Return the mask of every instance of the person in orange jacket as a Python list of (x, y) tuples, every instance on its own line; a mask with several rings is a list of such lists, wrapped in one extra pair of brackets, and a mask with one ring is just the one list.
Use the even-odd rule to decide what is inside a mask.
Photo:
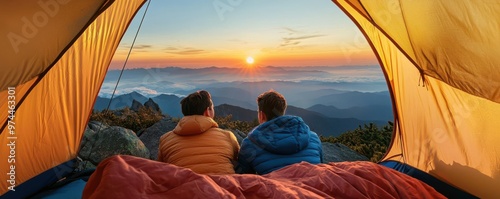
[(161, 136), (159, 145), (158, 160), (164, 162), (191, 169), (195, 172), (201, 174), (231, 174), (235, 173), (233, 163), (236, 163), (239, 150), (239, 145), (236, 138), (232, 132), (220, 129), (217, 124), (213, 119), (215, 113), (213, 103), (209, 92), (202, 90), (193, 93), (184, 98), (181, 102), (182, 112), (184, 116), (178, 123), (174, 130), (167, 133)]

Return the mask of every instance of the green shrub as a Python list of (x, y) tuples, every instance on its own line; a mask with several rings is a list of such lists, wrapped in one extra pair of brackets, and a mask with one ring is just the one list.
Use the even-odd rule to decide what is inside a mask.
[(255, 120), (250, 122), (246, 121), (232, 120), (232, 115), (228, 115), (224, 117), (218, 116), (217, 115), (214, 119), (218, 124), (220, 128), (233, 130), (235, 129), (240, 131), (244, 133), (248, 133), (255, 127), (259, 125), (259, 124), (256, 118)]
[(379, 128), (373, 123), (363, 125), (354, 130), (346, 132), (337, 137), (320, 137), (323, 142), (339, 143), (343, 144), (355, 151), (369, 158), (371, 162), (376, 162), (380, 161), (385, 154), (389, 146), (392, 137), (393, 129), (393, 123), (388, 121), (388, 125), (381, 128)]
[(160, 113), (151, 109), (152, 108), (142, 107), (136, 112), (131, 110), (127, 107), (119, 110), (112, 111), (110, 110), (96, 111), (91, 114), (90, 120), (98, 121), (106, 124), (112, 126), (120, 126), (132, 130), (136, 133), (149, 127), (161, 120), (164, 116)]

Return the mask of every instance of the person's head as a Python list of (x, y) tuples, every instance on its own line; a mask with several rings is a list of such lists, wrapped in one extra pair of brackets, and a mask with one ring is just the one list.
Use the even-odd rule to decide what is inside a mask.
[(203, 90), (192, 93), (183, 99), (182, 99), (180, 103), (181, 103), (182, 112), (184, 116), (197, 115), (202, 115), (213, 118), (215, 114), (215, 113), (212, 100), (211, 101), (211, 96), (209, 92)]
[(265, 92), (258, 96), (257, 100), (258, 108), (258, 117), (259, 123), (262, 123), (273, 119), (279, 116), (280, 116), (284, 115), (286, 110), (287, 104), (285, 99), (284, 96), (277, 92), (273, 90), (272, 90)]

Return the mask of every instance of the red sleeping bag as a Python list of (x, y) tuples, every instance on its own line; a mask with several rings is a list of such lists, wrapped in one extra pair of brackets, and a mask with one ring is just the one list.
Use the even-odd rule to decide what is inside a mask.
[(446, 198), (431, 187), (420, 181), (402, 173), (371, 162), (343, 162), (315, 165), (304, 162), (292, 165), (262, 176), (249, 174), (213, 175), (205, 175), (197, 174), (188, 169), (165, 163), (131, 156), (120, 155), (109, 158), (101, 162), (87, 183), (83, 193), (83, 198), (214, 198), (354, 198), (358, 199), (363, 198)]

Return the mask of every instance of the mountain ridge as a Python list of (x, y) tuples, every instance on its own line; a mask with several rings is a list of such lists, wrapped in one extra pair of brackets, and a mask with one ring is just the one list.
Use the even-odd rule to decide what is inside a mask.
[(347, 108), (341, 109), (334, 106), (329, 106), (321, 104), (317, 104), (305, 109), (312, 111), (317, 112), (329, 117), (340, 118), (356, 118), (362, 120), (385, 120), (389, 121), (389, 120), (393, 121), (393, 116), (392, 107), (388, 106), (380, 105), (362, 106), (358, 106)]
[[(350, 115), (345, 112), (351, 110), (356, 110), (356, 108), (345, 109), (341, 109), (331, 106), (320, 104), (308, 108), (308, 109), (292, 105), (288, 105), (286, 114), (294, 115), (302, 117), (312, 130), (323, 136), (337, 136), (344, 132), (354, 129), (361, 125), (369, 123), (374, 123), (378, 125), (385, 125), (387, 121), (387, 117), (380, 119), (375, 118), (378, 113), (374, 113), (374, 117), (363, 117), (363, 111), (359, 112), (355, 112)], [(212, 94), (213, 99), (216, 112), (216, 116), (223, 116), (232, 115), (232, 120), (249, 121), (253, 121), (257, 119), (256, 105), (253, 105), (248, 102), (239, 101), (225, 96), (224, 93), (213, 92), (224, 96), (223, 98)], [(182, 98), (176, 95), (168, 94), (161, 94), (150, 99), (157, 103), (164, 114), (174, 117), (183, 117), (180, 102)], [(112, 102), (110, 108), (112, 110), (120, 109), (126, 107), (131, 107), (134, 99), (141, 103), (147, 102), (148, 98), (137, 92), (130, 92), (132, 93), (117, 96)], [(106, 98), (98, 97), (94, 106), (95, 110), (103, 110), (110, 101)], [(339, 92), (334, 89), (332, 92)], [(376, 106), (374, 110), (379, 110)], [(389, 106), (389, 109), (393, 113)]]

